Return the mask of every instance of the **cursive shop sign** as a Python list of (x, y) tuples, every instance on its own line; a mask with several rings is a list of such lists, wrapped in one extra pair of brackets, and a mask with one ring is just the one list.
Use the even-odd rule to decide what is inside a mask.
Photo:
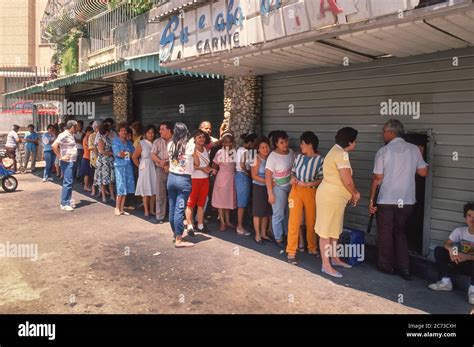
[(393, 0), (387, 1), (369, 0), (219, 0), (188, 11), (182, 11), (174, 15), (167, 20), (159, 23), (159, 45), (160, 61), (165, 62), (211, 53), (230, 50), (269, 41), (303, 32), (333, 25), (358, 21), (407, 9), (407, 3), (418, 3), (418, 0)]

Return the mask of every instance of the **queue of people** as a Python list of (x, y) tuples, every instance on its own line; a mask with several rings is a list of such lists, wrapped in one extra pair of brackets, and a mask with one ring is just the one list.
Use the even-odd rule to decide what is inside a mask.
[[(318, 136), (309, 130), (300, 135), (298, 155), (289, 146), (289, 136), (284, 130), (272, 131), (268, 137), (246, 134), (241, 137), (240, 146), (231, 132), (221, 130), (220, 139), (211, 138), (212, 128), (209, 122), (203, 122), (192, 135), (184, 123), (161, 123), (158, 130), (152, 125), (146, 127), (141, 134), (139, 123), (127, 131), (127, 125), (118, 125), (116, 134), (111, 121), (104, 121), (101, 125), (95, 124), (87, 128), (83, 140), (82, 175), (92, 177), (90, 190), (100, 186), (103, 201), (116, 198), (115, 215), (129, 215), (123, 210), (126, 194), (134, 194), (142, 198), (145, 216), (154, 217), (160, 225), (165, 221), (167, 212), (176, 248), (194, 247), (194, 243), (185, 235), (194, 236), (196, 232), (211, 232), (205, 224), (205, 210), (217, 209), (218, 231), (234, 230), (238, 235), (251, 235), (243, 220), (252, 220), (255, 243), (273, 242), (286, 252), (289, 263), (297, 265), (297, 253), (305, 250), (305, 240), (308, 253), (322, 259), (322, 273), (335, 277), (344, 276), (336, 268), (352, 268), (334, 252), (343, 229), (346, 207), (359, 204), (361, 195), (353, 178), (350, 153), (356, 150), (358, 131), (350, 126), (337, 130), (334, 144), (325, 157), (320, 153)], [(392, 119), (383, 126), (383, 137), (386, 144), (376, 153), (370, 197), (368, 213), (377, 215), (377, 266), (383, 273), (398, 274), (406, 280), (411, 280), (406, 233), (408, 217), (413, 213), (415, 198), (415, 175), (426, 176), (429, 168), (418, 147), (403, 140), (404, 128), (400, 121)], [(467, 241), (472, 247), (474, 216), (471, 205), (464, 213), (469, 224), (466, 230), (454, 232), (444, 247), (435, 251), (441, 280), (429, 288), (436, 290), (450, 290), (451, 286), (446, 268), (448, 263), (472, 262), (472, 248), (465, 257), (453, 255), (452, 244), (461, 242), (464, 248)], [(75, 133), (82, 128), (72, 121), (66, 123), (66, 130), (57, 137), (52, 148), (61, 163), (61, 169), (64, 179), (61, 208), (70, 212), (69, 204), (73, 162), (78, 156)], [(50, 143), (55, 135), (48, 131), (49, 135), (43, 136), (43, 143)], [(374, 194), (378, 185), (381, 190), (376, 202)], [(234, 210), (237, 224), (233, 224)], [(53, 162), (54, 154), (47, 161)]]

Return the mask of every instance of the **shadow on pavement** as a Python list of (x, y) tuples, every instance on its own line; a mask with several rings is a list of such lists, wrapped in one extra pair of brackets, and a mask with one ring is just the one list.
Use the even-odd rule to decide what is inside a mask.
[[(430, 313), (469, 313), (472, 308), (467, 301), (467, 296), (464, 291), (456, 290), (450, 293), (442, 293), (431, 291), (426, 288), (428, 281), (417, 277), (412, 281), (406, 281), (395, 275), (389, 275), (379, 272), (375, 267), (375, 250), (373, 246), (366, 246), (366, 258), (363, 263), (355, 266), (351, 269), (337, 269), (343, 274), (344, 278), (334, 278), (321, 273), (321, 259), (306, 252), (297, 254), (298, 267), (319, 276), (323, 276), (334, 283), (361, 291), (366, 292), (368, 296), (375, 295), (414, 308)], [(212, 232), (208, 235), (198, 233), (193, 237), (187, 236), (183, 239), (197, 244), (209, 240), (213, 237), (232, 243), (239, 247), (243, 247), (282, 261), (287, 262), (286, 252), (278, 247), (274, 242), (265, 242), (261, 245), (254, 242), (253, 229), (250, 223), (252, 218), (246, 218), (247, 223), (246, 228), (253, 233), (249, 236), (241, 236), (231, 229), (222, 232), (218, 230), (218, 224), (214, 221), (208, 224), (208, 229)], [(100, 196), (91, 196), (89, 192), (84, 191), (82, 183), (74, 183), (74, 190), (96, 201), (94, 202), (82, 200), (76, 206), (81, 207), (96, 203), (102, 203)], [(156, 224), (155, 218), (144, 217), (143, 208), (137, 208), (129, 212), (134, 216), (147, 221), (152, 225)], [(33, 175), (42, 178), (42, 170), (37, 170)], [(54, 183), (60, 186), (62, 182), (54, 176)], [(110, 199), (106, 204), (110, 206), (115, 206)], [(135, 207), (139, 199), (134, 199)]]

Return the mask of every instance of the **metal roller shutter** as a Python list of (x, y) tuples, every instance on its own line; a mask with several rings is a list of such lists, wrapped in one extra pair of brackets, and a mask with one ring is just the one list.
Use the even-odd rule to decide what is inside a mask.
[[(137, 118), (141, 121), (142, 125), (153, 124), (157, 125), (163, 121), (178, 122), (176, 121), (184, 122), (190, 130), (196, 129), (201, 121), (207, 120), (211, 122), (213, 126), (213, 136), (217, 137), (218, 133), (219, 127), (223, 119), (223, 80), (192, 78), (174, 77), (161, 82), (134, 86), (134, 109), (137, 114)], [(184, 112), (180, 114), (180, 106), (182, 111), (184, 105)]]
[[(462, 207), (465, 202), (474, 200), (474, 115), (474, 48), (467, 48), (402, 59), (388, 59), (366, 64), (356, 64), (349, 67), (313, 69), (263, 76), (263, 128), (266, 133), (272, 130), (283, 129), (289, 133), (292, 147), (297, 147), (300, 134), (306, 130), (313, 130), (320, 138), (320, 150), (324, 156), (333, 144), (336, 131), (343, 126), (352, 126), (359, 131), (356, 151), (350, 154), (355, 180), (363, 197), (359, 206), (355, 208), (347, 208), (345, 221), (348, 226), (362, 230), (366, 229), (368, 219), (367, 211), (369, 188), (371, 181), (375, 153), (383, 144), (381, 133), (384, 122), (391, 118), (401, 119), (407, 130), (431, 129), (433, 134), (432, 181), (430, 229), (424, 252), (431, 253), (434, 247), (446, 240), (450, 232), (463, 221)], [(389, 99), (401, 101), (420, 101), (421, 115), (418, 120), (408, 116), (380, 116), (380, 103)], [(453, 57), (459, 57), (459, 66), (453, 66)], [(290, 104), (294, 106), (294, 113), (289, 113)], [(454, 152), (458, 154), (459, 160), (453, 160)], [(370, 235), (369, 243), (374, 241)]]

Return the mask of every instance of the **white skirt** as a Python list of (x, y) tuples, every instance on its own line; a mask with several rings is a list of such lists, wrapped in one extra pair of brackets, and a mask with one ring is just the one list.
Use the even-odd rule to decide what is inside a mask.
[(152, 160), (147, 158), (140, 161), (137, 185), (135, 191), (135, 195), (140, 196), (151, 196), (156, 195), (157, 191), (157, 180), (155, 164)]

